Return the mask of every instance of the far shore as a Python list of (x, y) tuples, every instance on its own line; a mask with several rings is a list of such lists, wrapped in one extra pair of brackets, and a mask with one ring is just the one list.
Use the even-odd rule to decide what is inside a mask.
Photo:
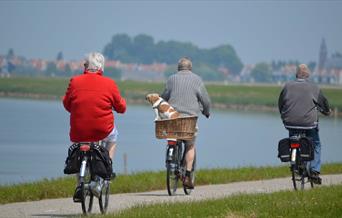
[[(278, 108), (265, 105), (245, 104), (231, 104), (213, 103), (212, 106), (214, 109), (227, 110), (248, 111), (267, 112), (271, 112), (275, 113), (278, 112)], [(46, 94), (25, 93), (11, 92), (0, 92), (0, 97), (11, 98), (27, 99), (46, 100), (61, 100), (62, 96), (58, 96)], [(148, 105), (145, 101), (144, 99), (127, 99), (127, 103), (131, 104), (140, 105)], [(335, 109), (332, 116), (342, 117), (342, 111), (339, 111)]]
[[(278, 112), (278, 108), (270, 106), (265, 105), (247, 104), (230, 104), (216, 103), (212, 103), (212, 108), (222, 110), (229, 110), (246, 111), (267, 112), (277, 113)], [(61, 100), (62, 96), (51, 95), (47, 94), (28, 93), (12, 92), (8, 92), (0, 91), (0, 98), (12, 98), (25, 99), (46, 100)], [(148, 105), (144, 99), (132, 99), (128, 98), (126, 103), (137, 105)], [(342, 111), (338, 111), (336, 107), (334, 111), (333, 109), (333, 114), (330, 116), (338, 117), (342, 117)]]

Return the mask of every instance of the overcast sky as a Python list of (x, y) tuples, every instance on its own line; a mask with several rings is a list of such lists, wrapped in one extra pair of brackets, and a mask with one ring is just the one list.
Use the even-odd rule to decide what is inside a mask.
[(83, 58), (85, 53), (92, 51), (102, 51), (105, 44), (109, 42), (114, 34), (121, 33), (126, 33), (131, 36), (143, 33), (150, 35), (157, 41), (162, 40), (174, 40), (193, 43), (201, 48), (209, 48), (227, 43), (233, 46), (243, 63), (254, 63), (262, 61), (297, 59), (302, 62), (317, 61), (319, 48), (323, 36), (326, 40), (329, 54), (336, 51), (342, 52), (342, 1), (189, 1), (158, 1), (153, 1), (60, 1), (0, 1), (0, 54), (6, 54), (9, 48), (13, 48), (16, 54), (32, 58), (38, 58), (55, 59), (59, 51), (63, 51), (65, 59), (72, 59), (77, 60)]

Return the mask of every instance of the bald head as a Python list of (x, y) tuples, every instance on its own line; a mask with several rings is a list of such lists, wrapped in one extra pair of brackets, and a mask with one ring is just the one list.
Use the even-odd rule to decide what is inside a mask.
[(310, 71), (308, 67), (306, 66), (308, 65), (303, 64), (299, 64), (301, 65), (297, 66), (296, 78), (301, 79), (307, 79), (310, 75)]
[(187, 70), (191, 71), (192, 69), (192, 63), (190, 59), (186, 57), (181, 58), (178, 62), (178, 71)]

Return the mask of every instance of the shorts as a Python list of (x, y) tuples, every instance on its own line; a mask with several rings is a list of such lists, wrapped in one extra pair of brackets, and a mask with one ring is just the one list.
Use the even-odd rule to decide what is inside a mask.
[(181, 140), (184, 144), (186, 147), (192, 146), (195, 145), (196, 138), (198, 133), (198, 129), (199, 129), (197, 125), (196, 124), (196, 128), (195, 133), (193, 138), (189, 140)]
[(101, 141), (106, 144), (112, 143), (115, 143), (116, 144), (118, 137), (119, 133), (118, 135), (118, 131), (115, 125), (114, 126), (114, 127), (110, 134), (105, 138)]

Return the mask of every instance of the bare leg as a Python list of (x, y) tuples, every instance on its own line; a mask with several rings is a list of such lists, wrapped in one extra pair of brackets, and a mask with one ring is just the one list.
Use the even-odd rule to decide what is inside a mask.
[(111, 157), (112, 161), (115, 154), (116, 147), (116, 143), (109, 142), (111, 143), (107, 143), (106, 147), (109, 153), (110, 159)]
[(191, 171), (192, 169), (194, 159), (195, 155), (195, 146), (194, 144), (192, 145), (187, 147), (187, 151), (185, 159), (186, 161), (186, 169), (187, 171)]

